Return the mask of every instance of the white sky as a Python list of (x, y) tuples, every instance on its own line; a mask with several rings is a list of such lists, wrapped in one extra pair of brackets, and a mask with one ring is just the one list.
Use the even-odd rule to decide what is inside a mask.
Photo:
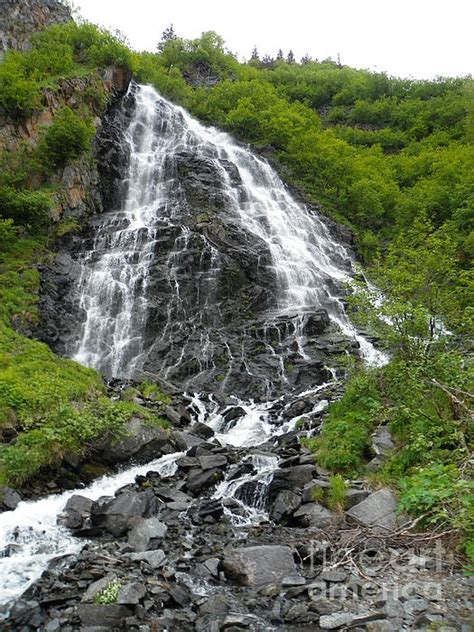
[(285, 53), (292, 48), (298, 60), (305, 53), (320, 60), (331, 56), (335, 61), (339, 52), (342, 63), (361, 68), (368, 68), (399, 76), (419, 78), (430, 78), (438, 75), (456, 76), (474, 73), (474, 1), (468, 0), (235, 0), (231, 2), (223, 0), (74, 0), (83, 18), (108, 28), (121, 30), (128, 38), (132, 46), (139, 50), (155, 50), (163, 29), (172, 23), (178, 36), (189, 38), (198, 37), (203, 31), (213, 30), (223, 37), (228, 48), (242, 59), (249, 57), (255, 44), (261, 56), (266, 53), (274, 55), (281, 47)]

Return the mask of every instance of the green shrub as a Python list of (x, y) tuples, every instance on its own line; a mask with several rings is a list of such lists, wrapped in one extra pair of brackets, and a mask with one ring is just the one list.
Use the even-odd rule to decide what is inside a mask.
[(95, 131), (94, 127), (90, 120), (85, 120), (77, 113), (66, 106), (61, 109), (56, 115), (51, 126), (46, 129), (41, 144), (46, 159), (53, 167), (61, 167), (65, 165), (76, 158), (84, 152), (90, 150), (92, 141)]
[(0, 219), (0, 245), (2, 248), (6, 248), (16, 239), (17, 235), (17, 231), (13, 224), (13, 219)]
[(161, 391), (157, 384), (152, 382), (146, 381), (140, 384), (139, 389), (144, 398), (149, 399), (160, 402), (164, 404), (171, 404), (172, 398), (165, 394)]
[(66, 24), (54, 25), (42, 31), (33, 38), (34, 49), (54, 59), (59, 46), (67, 46), (75, 63), (95, 67), (102, 67), (115, 64), (131, 66), (131, 52), (127, 45), (116, 36), (106, 30), (87, 22), (79, 24), (71, 22)]
[(35, 226), (45, 225), (49, 218), (49, 214), (52, 204), (51, 195), (43, 191), (17, 190), (8, 186), (2, 186), (0, 189), (0, 217), (13, 219), (16, 224)]
[(21, 54), (13, 51), (7, 53), (4, 60), (0, 65), (0, 108), (4, 110), (7, 116), (16, 121), (20, 121), (30, 115), (40, 105), (40, 94), (37, 84), (26, 76), (21, 62), (22, 58)]
[(465, 539), (465, 551), (474, 563), (474, 484), (472, 480), (467, 480), (464, 468), (460, 469), (454, 464), (443, 465), (439, 463), (434, 463), (427, 467), (414, 469), (410, 475), (402, 478), (399, 483), (401, 492), (400, 505), (402, 509), (422, 518), (422, 524), (442, 525), (446, 528), (453, 528), (458, 529)]
[(371, 440), (371, 434), (378, 422), (382, 408), (380, 397), (377, 387), (377, 374), (373, 371), (361, 371), (348, 382), (344, 397), (331, 405), (319, 437), (304, 440), (305, 444), (314, 452), (317, 462), (329, 470), (343, 473), (348, 476), (356, 476), (370, 456)]

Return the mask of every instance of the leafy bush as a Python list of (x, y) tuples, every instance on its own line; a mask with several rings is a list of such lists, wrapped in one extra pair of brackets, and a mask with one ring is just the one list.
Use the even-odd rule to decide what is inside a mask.
[(380, 400), (380, 396), (377, 386), (377, 374), (370, 370), (356, 375), (348, 383), (344, 397), (331, 405), (320, 436), (304, 441), (314, 453), (318, 463), (332, 471), (341, 472), (347, 475), (356, 476), (371, 454), (371, 433), (379, 422), (383, 408)]
[(464, 471), (453, 464), (443, 465), (439, 463), (434, 463), (427, 467), (417, 468), (408, 476), (401, 479), (399, 485), (401, 491), (400, 502), (400, 508), (423, 518), (422, 523), (426, 525), (431, 524), (442, 525), (446, 528), (454, 528), (459, 530), (466, 540), (465, 545), (465, 551), (474, 563), (474, 482), (466, 478)]
[(55, 167), (61, 167), (77, 157), (82, 153), (90, 149), (95, 130), (91, 121), (87, 119), (85, 120), (77, 113), (66, 106), (61, 109), (55, 116), (52, 125), (46, 129), (42, 142), (42, 150), (48, 162)]
[(2, 248), (6, 248), (15, 240), (17, 235), (17, 231), (13, 224), (13, 219), (0, 219), (0, 245)]
[(21, 63), (22, 59), (21, 54), (12, 51), (7, 53), (4, 60), (0, 65), (0, 108), (4, 110), (7, 116), (16, 121), (20, 121), (28, 116), (39, 106), (40, 100), (39, 90), (36, 83), (27, 77)]
[(47, 193), (43, 191), (17, 190), (11, 187), (3, 186), (0, 189), (0, 217), (13, 219), (17, 224), (36, 226), (44, 225), (49, 220), (49, 214), (52, 204), (51, 196)]
[(164, 404), (171, 404), (172, 398), (162, 392), (158, 385), (152, 382), (146, 381), (140, 384), (139, 389), (144, 398), (149, 399), (160, 402)]
[[(91, 67), (102, 67), (115, 64), (130, 66), (132, 57), (131, 52), (127, 45), (116, 36), (106, 30), (87, 22), (79, 24), (70, 22), (65, 24), (53, 25), (35, 35), (33, 39), (33, 51), (37, 51), (42, 55), (51, 59), (56, 59), (58, 50), (63, 46), (68, 47), (67, 60), (72, 59), (75, 64), (80, 64)], [(49, 70), (49, 74), (56, 74), (53, 70)]]

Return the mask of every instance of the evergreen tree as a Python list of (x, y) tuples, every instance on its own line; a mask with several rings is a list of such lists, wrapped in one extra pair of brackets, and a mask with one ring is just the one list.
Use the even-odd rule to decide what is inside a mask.
[(261, 67), (267, 69), (273, 69), (275, 65), (275, 61), (274, 58), (267, 54), (262, 58), (261, 65)]
[(157, 46), (158, 52), (162, 52), (165, 46), (168, 41), (177, 39), (177, 35), (175, 34), (174, 29), (172, 24), (170, 24), (162, 33), (162, 37), (160, 41)]
[(250, 61), (259, 62), (260, 60), (257, 48), (258, 47), (254, 46), (251, 56)]
[(289, 64), (295, 63), (295, 57), (293, 51), (290, 49), (289, 53), (288, 51), (287, 60), (286, 58), (287, 63), (291, 63)]
[(310, 63), (312, 60), (310, 56), (306, 53), (301, 59), (300, 63), (303, 65)]
[(277, 62), (285, 60), (284, 59), (284, 57), (282, 49), (279, 49), (277, 54), (276, 59)]

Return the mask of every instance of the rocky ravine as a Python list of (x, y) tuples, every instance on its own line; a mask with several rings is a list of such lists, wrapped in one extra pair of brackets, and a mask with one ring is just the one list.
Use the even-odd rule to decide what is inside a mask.
[[(220, 444), (209, 427), (181, 414), (181, 430), (170, 433), (133, 420), (130, 425), (131, 435), (118, 444), (103, 444), (101, 454), (106, 463), (116, 463), (131, 453), (137, 462), (162, 455), (166, 463), (171, 452), (181, 451), (175, 469), (158, 465), (112, 495), (89, 501), (87, 491), (71, 496), (58, 520), (85, 543), (82, 552), (54, 560), (38, 582), (32, 585), (14, 605), (1, 629), (27, 632), (31, 630), (101, 632), (108, 630), (175, 631), (354, 629), (376, 631), (421, 630), (468, 631), (472, 582), (455, 572), (439, 546), (426, 546), (420, 536), (403, 536), (403, 521), (395, 512), (395, 498), (389, 490), (368, 491), (355, 481), (348, 494), (349, 510), (335, 513), (314, 500), (314, 490), (328, 487), (328, 475), (315, 465), (312, 457), (299, 443), (297, 433), (290, 432), (255, 448), (234, 448)], [(265, 478), (258, 475), (259, 463), (273, 459), (279, 463), (264, 495), (258, 491)], [(307, 423), (317, 424), (319, 415), (314, 415)], [(251, 515), (259, 518), (251, 525)], [(189, 410), (196, 415), (195, 403)]]

